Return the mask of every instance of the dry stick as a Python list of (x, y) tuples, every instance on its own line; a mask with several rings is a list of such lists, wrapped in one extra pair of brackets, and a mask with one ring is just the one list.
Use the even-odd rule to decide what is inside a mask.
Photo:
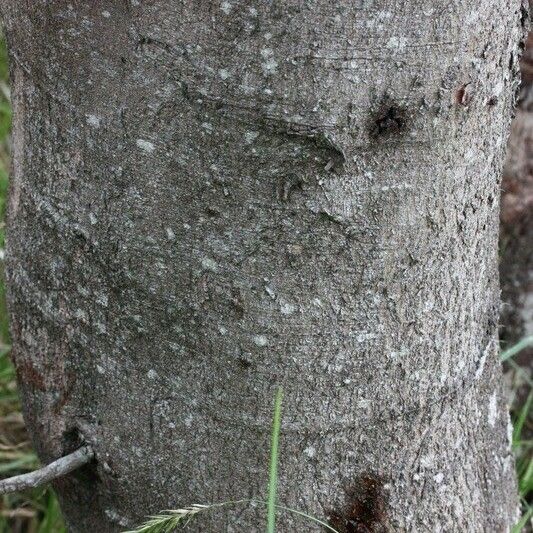
[(0, 480), (0, 495), (15, 492), (22, 491), (27, 489), (39, 487), (67, 474), (91, 461), (94, 456), (94, 452), (90, 446), (83, 446), (74, 452), (58, 459), (47, 465), (39, 469), (29, 473)]

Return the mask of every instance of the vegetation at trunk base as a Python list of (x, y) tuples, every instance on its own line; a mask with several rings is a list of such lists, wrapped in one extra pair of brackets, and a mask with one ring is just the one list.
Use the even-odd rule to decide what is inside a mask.
[(183, 509), (171, 510), (156, 516), (151, 517), (147, 522), (136, 529), (126, 533), (172, 533), (176, 528), (187, 525), (198, 513), (213, 511), (227, 507), (247, 505), (264, 506), (267, 512), (266, 533), (276, 533), (276, 512), (283, 511), (295, 514), (319, 526), (332, 533), (340, 533), (325, 522), (304, 512), (277, 504), (278, 458), (281, 424), (282, 398), (282, 391), (280, 387), (276, 394), (274, 405), (274, 411), (271, 444), (268, 492), (268, 497), (266, 501), (258, 499), (247, 499), (217, 503), (208, 505), (195, 504)]
[[(146, 522), (128, 533), (172, 533), (177, 528), (184, 527), (200, 513), (222, 511), (227, 507), (247, 505), (266, 506), (268, 510), (266, 533), (276, 533), (275, 520), (276, 514), (283, 511), (298, 514), (304, 519), (319, 525), (332, 533), (340, 533), (330, 525), (304, 512), (277, 504), (277, 467), (279, 443), (281, 427), (281, 388), (276, 395), (272, 436), (272, 443), (270, 459), (268, 502), (257, 499), (246, 499), (210, 504), (195, 504), (181, 509), (165, 511), (159, 515), (150, 517)], [(533, 448), (533, 440), (524, 438), (526, 434), (530, 435), (532, 430), (531, 409), (533, 401), (533, 389), (531, 389), (525, 402), (518, 406), (513, 421), (512, 449), (516, 456), (520, 495), (523, 513), (519, 521), (512, 529), (512, 533), (520, 533), (529, 523), (533, 515), (533, 507), (530, 503), (533, 489), (533, 458), (531, 452)], [(501, 362), (510, 361), (512, 357), (533, 344), (533, 338), (527, 337), (515, 345), (501, 352)], [(519, 367), (514, 367), (520, 377), (526, 381), (530, 388), (532, 384), (527, 374)]]

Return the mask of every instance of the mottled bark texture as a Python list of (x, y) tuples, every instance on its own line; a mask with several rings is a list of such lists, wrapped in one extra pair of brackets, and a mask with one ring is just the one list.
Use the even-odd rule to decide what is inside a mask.
[[(72, 532), (115, 531), (163, 508), (265, 495), (272, 400), (277, 383), (286, 387), (280, 473), (280, 501), (332, 521), (340, 531), (505, 531), (516, 517), (515, 481), (508, 439), (508, 418), (497, 355), (498, 292), (497, 251), (499, 180), (510, 118), (525, 13), (518, 0), (403, 0), (289, 0), (268, 2), (183, 0), (77, 1), (2, 0), (10, 51), (15, 112), (14, 165), (9, 210), (8, 277), (13, 339), (26, 419), (40, 456), (47, 461), (72, 450), (83, 438), (96, 450), (95, 466), (56, 485)], [(190, 531), (262, 531), (264, 509), (246, 508), (200, 516)], [(281, 532), (313, 530), (310, 524), (286, 514), (280, 521)]]
[[(501, 228), (501, 254), (500, 269), (502, 284), (502, 338), (508, 345), (516, 342), (525, 335), (533, 335), (533, 34), (529, 34), (525, 52), (521, 60), (522, 83), (517, 115), (512, 124), (502, 185)], [(533, 349), (529, 349), (520, 355), (522, 363), (533, 362)]]

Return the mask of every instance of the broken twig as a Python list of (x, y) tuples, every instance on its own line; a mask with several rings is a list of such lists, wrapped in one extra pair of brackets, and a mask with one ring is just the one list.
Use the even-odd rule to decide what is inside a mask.
[(32, 472), (0, 480), (0, 495), (24, 490), (39, 487), (67, 474), (91, 461), (94, 456), (94, 452), (90, 446), (83, 446), (74, 452), (58, 459), (47, 465), (39, 469)]

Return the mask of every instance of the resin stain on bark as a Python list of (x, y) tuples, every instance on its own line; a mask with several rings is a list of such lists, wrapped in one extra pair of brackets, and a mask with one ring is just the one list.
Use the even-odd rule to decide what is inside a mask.
[(379, 477), (371, 473), (367, 473), (360, 476), (354, 487), (348, 490), (346, 494), (346, 504), (344, 508), (330, 512), (328, 518), (328, 524), (340, 533), (374, 533), (386, 531), (386, 500), (384, 494), (384, 487), (383, 480)]
[(455, 97), (455, 102), (460, 105), (466, 107), (469, 105), (472, 100), (473, 96), (473, 91), (472, 84), (467, 83), (462, 85), (456, 90)]

